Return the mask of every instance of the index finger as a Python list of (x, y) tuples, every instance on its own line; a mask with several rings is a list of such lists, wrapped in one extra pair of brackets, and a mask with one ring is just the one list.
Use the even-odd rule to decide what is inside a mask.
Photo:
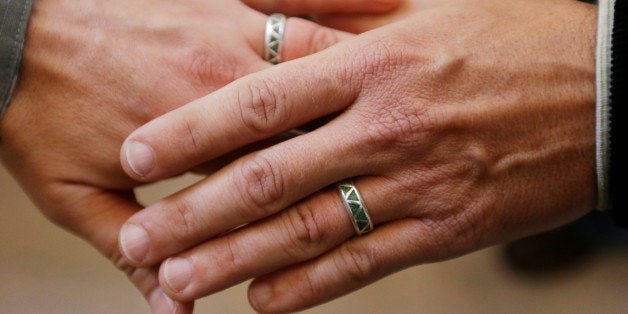
[(325, 52), (288, 63), (282, 64), (240, 79), (218, 91), (167, 114), (138, 129), (127, 138), (121, 150), (122, 165), (126, 172), (136, 180), (151, 181), (180, 173), (207, 160), (217, 157), (243, 146), (272, 136), (299, 126), (317, 118), (339, 111), (354, 100), (359, 92), (358, 80), (352, 79), (350, 62), (343, 62), (346, 58), (345, 50), (333, 49)]

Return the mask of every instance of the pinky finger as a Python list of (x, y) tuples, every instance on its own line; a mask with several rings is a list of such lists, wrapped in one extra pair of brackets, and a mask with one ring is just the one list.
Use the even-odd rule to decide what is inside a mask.
[(383, 277), (416, 264), (421, 261), (429, 261), (429, 252), (435, 252), (436, 246), (429, 236), (429, 227), (418, 219), (404, 219), (381, 226), (373, 232), (365, 236), (353, 239), (315, 260), (258, 278), (252, 282), (249, 288), (249, 301), (257, 311), (265, 313), (292, 312), (302, 310), (334, 299), (361, 288)]

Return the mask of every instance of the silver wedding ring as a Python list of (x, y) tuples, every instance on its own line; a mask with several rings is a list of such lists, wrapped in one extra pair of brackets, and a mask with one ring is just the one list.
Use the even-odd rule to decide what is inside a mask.
[(346, 179), (337, 183), (337, 186), (347, 211), (349, 213), (351, 221), (358, 236), (363, 235), (373, 230), (373, 224), (367, 209), (357, 188), (351, 179)]
[(281, 51), (283, 44), (283, 40), (286, 23), (286, 16), (280, 13), (276, 13), (269, 16), (266, 23), (265, 35), (264, 44), (264, 54), (263, 56), (265, 60), (275, 65), (282, 62), (282, 56)]

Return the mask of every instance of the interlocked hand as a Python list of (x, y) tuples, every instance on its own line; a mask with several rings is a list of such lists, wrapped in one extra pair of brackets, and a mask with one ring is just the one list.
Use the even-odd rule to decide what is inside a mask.
[[(248, 296), (256, 310), (267, 312), (295, 311), (333, 299), (405, 267), (445, 259), (564, 224), (588, 212), (595, 204), (594, 147), (596, 7), (571, 0), (481, 0), (464, 0), (426, 7), (403, 21), (368, 32), (312, 56), (288, 62), (238, 80), (228, 86), (148, 123), (128, 137), (120, 153), (124, 170), (134, 178), (145, 182), (162, 179), (204, 162), (325, 116), (330, 121), (314, 131), (243, 156), (204, 180), (133, 215), (123, 227), (120, 239), (121, 249), (133, 264), (141, 267), (160, 266), (160, 283), (165, 292), (176, 300), (190, 301), (254, 277)], [(353, 177), (376, 227), (373, 232), (357, 238), (334, 182)]]
[[(132, 189), (140, 184), (126, 175), (120, 165), (118, 152), (125, 137), (138, 127), (154, 118), (219, 88), (244, 75), (270, 67), (262, 58), (264, 25), (266, 16), (236, 1), (153, 1), (141, 0), (73, 1), (52, 0), (35, 2), (28, 30), (20, 82), (1, 127), (3, 139), (0, 149), (1, 159), (42, 211), (53, 221), (86, 239), (127, 274), (148, 300), (155, 312), (191, 311), (191, 303), (174, 303), (159, 289), (156, 267), (131, 267), (118, 252), (118, 233), (123, 222), (143, 207), (135, 201)], [(348, 36), (293, 17), (288, 22), (292, 30), (286, 37), (283, 54), (285, 59), (292, 59), (318, 51)]]

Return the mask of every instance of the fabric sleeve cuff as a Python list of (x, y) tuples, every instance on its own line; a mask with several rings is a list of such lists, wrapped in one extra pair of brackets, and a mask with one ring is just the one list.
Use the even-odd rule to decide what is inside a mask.
[(596, 86), (597, 90), (596, 109), (596, 158), (597, 192), (598, 197), (597, 210), (605, 210), (609, 208), (609, 194), (608, 190), (609, 180), (608, 176), (609, 166), (609, 145), (610, 137), (609, 128), (610, 108), (609, 104), (610, 96), (611, 66), (611, 54), (612, 40), (613, 20), (615, 0), (600, 0), (598, 4), (598, 27), (597, 40), (596, 63)]
[(32, 0), (6, 0), (0, 3), (1, 22), (0, 27), (0, 106), (0, 122), (10, 102), (12, 93), (17, 81), (22, 55), (24, 40), (32, 5)]

